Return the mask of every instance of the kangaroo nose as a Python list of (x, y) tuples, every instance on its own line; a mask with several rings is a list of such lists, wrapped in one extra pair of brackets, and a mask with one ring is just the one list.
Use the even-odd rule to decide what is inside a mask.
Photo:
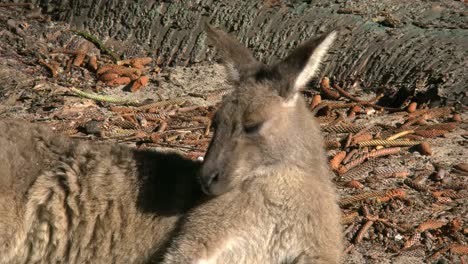
[(208, 175), (207, 179), (206, 177), (206, 181), (205, 183), (208, 188), (212, 183), (213, 183), (217, 182), (219, 179), (219, 172), (217, 171), (215, 172), (214, 172)]
[(219, 171), (216, 171), (211, 173), (204, 175), (206, 176), (201, 177), (201, 186), (203, 191), (207, 194), (211, 194), (210, 188), (212, 184), (217, 182), (219, 179), (220, 175)]

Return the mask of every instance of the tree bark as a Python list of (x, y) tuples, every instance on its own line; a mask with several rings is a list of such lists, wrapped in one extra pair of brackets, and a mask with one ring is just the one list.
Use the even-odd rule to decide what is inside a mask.
[(79, 29), (88, 31), (101, 37), (136, 42), (152, 53), (161, 65), (188, 65), (213, 58), (213, 51), (207, 49), (204, 42), (203, 25), (205, 21), (229, 31), (255, 52), (256, 57), (267, 64), (285, 56), (289, 50), (312, 36), (339, 28), (339, 36), (320, 75), (334, 77), (346, 87), (358, 82), (364, 90), (385, 91), (387, 95), (386, 102), (396, 106), (409, 96), (419, 93), (418, 101), (440, 101), (444, 104), (458, 102), (467, 103), (466, 97), (468, 78), (468, 14), (465, 2), (450, 0), (428, 1), (413, 1), (399, 0), (375, 1), (369, 0), (343, 1), (315, 0), (310, 1), (290, 0), (247, 0), (243, 1), (183, 0), (178, 1), (90, 0), (64, 0), (58, 1), (32, 0), (42, 7), (56, 19), (68, 22)]

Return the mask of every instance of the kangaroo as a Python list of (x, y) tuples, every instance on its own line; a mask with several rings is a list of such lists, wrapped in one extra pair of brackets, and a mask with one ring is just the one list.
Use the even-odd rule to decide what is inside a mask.
[(0, 263), (147, 263), (163, 248), (174, 231), (182, 215), (203, 197), (196, 175), (199, 165), (174, 154), (164, 154), (148, 151), (133, 150), (124, 146), (76, 141), (56, 135), (50, 130), (39, 125), (13, 120), (1, 120), (0, 125)]
[(335, 32), (306, 42), (277, 64), (267, 66), (255, 60), (251, 52), (226, 33), (207, 25), (208, 38), (220, 52), (226, 69), (228, 79), (235, 87), (233, 93), (223, 98), (221, 106), (216, 113), (213, 121), (215, 132), (201, 169), (200, 180), (202, 187), (212, 198), (190, 211), (183, 221), (182, 226), (165, 254), (163, 263), (226, 263), (340, 263), (343, 246), (342, 230), (336, 191), (332, 183), (325, 155), (319, 128), (298, 92), (305, 87), (317, 71), (323, 58), (336, 36)]

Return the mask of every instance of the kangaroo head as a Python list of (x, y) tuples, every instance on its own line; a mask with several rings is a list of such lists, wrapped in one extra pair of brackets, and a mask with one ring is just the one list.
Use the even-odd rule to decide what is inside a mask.
[(269, 67), (256, 60), (248, 49), (225, 33), (207, 25), (208, 40), (218, 49), (224, 61), (228, 79), (236, 88), (231, 94), (224, 97), (221, 106), (215, 114), (213, 121), (215, 132), (204, 161), (200, 175), (201, 184), (208, 194), (219, 195), (256, 177), (266, 176), (278, 169), (292, 166), (302, 169), (306, 169), (323, 165), (323, 147), (319, 129), (308, 110), (299, 92), (304, 88), (318, 70), (322, 60), (336, 36), (335, 32), (305, 42), (284, 59)]

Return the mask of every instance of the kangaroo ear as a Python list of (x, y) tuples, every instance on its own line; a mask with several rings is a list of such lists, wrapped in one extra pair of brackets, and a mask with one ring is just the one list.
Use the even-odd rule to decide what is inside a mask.
[(207, 24), (205, 24), (205, 31), (207, 32), (208, 42), (217, 48), (217, 49), (221, 54), (227, 73), (228, 81), (238, 82), (254, 72), (260, 67), (261, 63), (256, 60), (250, 50), (245, 47), (240, 43), (226, 33)]
[(314, 77), (319, 70), (320, 65), (326, 54), (336, 37), (336, 32), (334, 31), (330, 33), (314, 39), (312, 39), (304, 43), (294, 50), (293, 50), (291, 54), (284, 59), (277, 65), (279, 73), (288, 81), (287, 91), (282, 94), (286, 99), (298, 98), (294, 96), (297, 92), (306, 87), (307, 83)]

